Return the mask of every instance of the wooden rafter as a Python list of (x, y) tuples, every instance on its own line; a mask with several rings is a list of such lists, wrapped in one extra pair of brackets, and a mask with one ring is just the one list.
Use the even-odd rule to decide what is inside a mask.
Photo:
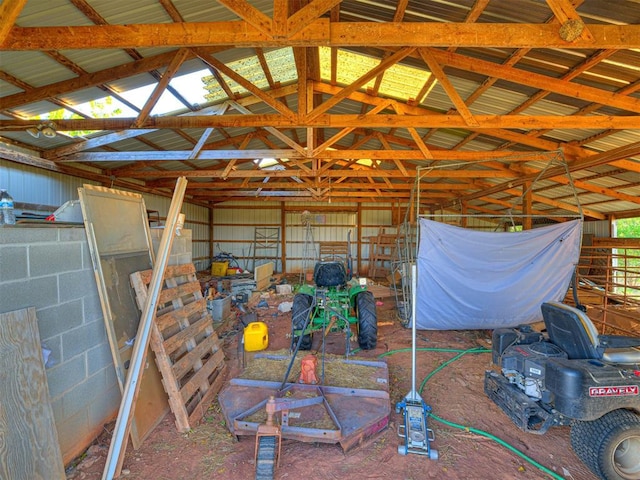
[[(505, 47), (601, 49), (640, 48), (640, 25), (589, 25), (593, 40), (579, 38), (570, 43), (560, 37), (555, 25), (503, 23), (418, 23), (394, 22), (384, 23), (362, 22), (332, 23), (327, 19), (318, 19), (305, 26), (303, 30), (286, 38), (275, 37), (271, 35), (270, 19), (250, 5), (247, 10), (234, 8), (234, 12), (250, 18), (240, 21), (176, 24), (162, 24), (162, 28), (155, 24), (88, 26), (65, 26), (65, 35), (58, 35), (57, 27), (12, 27), (0, 48), (4, 50), (52, 50), (162, 47), (191, 47), (203, 45), (234, 46), (332, 46), (337, 47), (360, 46), (408, 47)], [(227, 6), (231, 4), (249, 4), (243, 0), (220, 0)]]

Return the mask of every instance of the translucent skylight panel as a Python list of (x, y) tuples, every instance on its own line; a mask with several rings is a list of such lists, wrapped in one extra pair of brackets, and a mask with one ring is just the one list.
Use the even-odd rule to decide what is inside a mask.
[(274, 81), (282, 84), (286, 84), (297, 81), (297, 71), (295, 67), (295, 62), (292, 48), (288, 47), (271, 51), (265, 52), (265, 57), (271, 74)]
[(177, 91), (192, 105), (202, 105), (208, 102), (206, 95), (209, 93), (205, 87), (204, 77), (211, 77), (210, 71), (207, 69), (202, 69), (202, 70), (188, 74), (173, 78), (170, 82), (170, 85)]
[[(179, 110), (185, 109), (186, 107), (168, 91), (165, 91), (158, 100), (151, 112), (152, 115), (160, 115)], [(124, 91), (119, 93), (125, 99), (139, 108), (142, 109), (157, 85), (155, 84), (151, 84), (128, 91)]]
[[(399, 99), (406, 100), (417, 97), (422, 88), (431, 75), (429, 71), (397, 64), (390, 67), (385, 71), (379, 90), (379, 94)], [(338, 50), (337, 63), (337, 83), (348, 86), (380, 64), (380, 59), (343, 50)], [(331, 81), (331, 50), (327, 47), (320, 47), (320, 64), (322, 80)], [(374, 87), (376, 78), (373, 78), (360, 89), (364, 91)]]
[(80, 104), (74, 105), (74, 108), (79, 111), (92, 118), (114, 118), (133, 117), (137, 116), (137, 112), (133, 110), (128, 106), (124, 104), (117, 99), (110, 96), (108, 96)]

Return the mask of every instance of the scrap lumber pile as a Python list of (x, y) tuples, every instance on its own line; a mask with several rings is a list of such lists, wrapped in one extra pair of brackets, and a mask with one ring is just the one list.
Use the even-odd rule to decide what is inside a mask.
[[(169, 397), (169, 404), (175, 416), (177, 429), (183, 433), (189, 431), (202, 417), (222, 385), (225, 369), (224, 354), (213, 325), (213, 320), (206, 307), (206, 300), (203, 296), (193, 263), (168, 267), (165, 272), (164, 285), (158, 300), (158, 307), (151, 332), (150, 345), (156, 356), (156, 360), (163, 379), (163, 385)], [(152, 274), (152, 269), (131, 274), (131, 282), (136, 293), (136, 299), (139, 307), (143, 309), (147, 296), (147, 290)]]

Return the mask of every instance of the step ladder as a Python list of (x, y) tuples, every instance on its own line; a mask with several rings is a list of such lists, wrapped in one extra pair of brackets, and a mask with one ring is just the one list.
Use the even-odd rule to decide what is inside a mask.
[(274, 272), (278, 271), (278, 263), (280, 259), (279, 253), (280, 249), (280, 227), (255, 227), (254, 233), (253, 254), (253, 262), (252, 269), (254, 272), (258, 261), (261, 264), (265, 263), (272, 260), (274, 264)]

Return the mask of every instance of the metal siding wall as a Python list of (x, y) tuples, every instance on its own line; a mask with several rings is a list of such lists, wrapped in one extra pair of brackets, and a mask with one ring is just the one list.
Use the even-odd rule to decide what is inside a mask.
[[(12, 196), (15, 202), (28, 203), (48, 206), (54, 209), (68, 201), (78, 199), (77, 189), (85, 184), (98, 185), (99, 183), (71, 176), (65, 175), (11, 162), (4, 160), (0, 160), (0, 188), (6, 189)], [(209, 260), (194, 260), (200, 257), (208, 257), (209, 253), (209, 230), (206, 225), (194, 224), (189, 221), (208, 223), (208, 208), (185, 203), (182, 209), (186, 216), (186, 227), (193, 231), (193, 240), (204, 240), (208, 242), (193, 242), (193, 258), (197, 269), (204, 269), (209, 267)], [(171, 202), (170, 198), (149, 194), (143, 194), (146, 208), (150, 210), (157, 210), (162, 218), (166, 217)]]
[[(325, 213), (315, 213), (311, 214), (310, 226), (315, 246), (315, 255), (317, 259), (319, 242), (347, 242), (348, 230), (352, 231), (352, 256), (356, 254), (355, 246), (357, 230), (356, 221), (356, 214), (352, 212), (329, 212)], [(287, 268), (289, 272), (297, 272), (302, 270), (307, 229), (302, 220), (302, 214), (298, 212), (288, 212), (286, 216), (287, 232)]]
[(70, 176), (52, 172), (47, 172), (40, 169), (3, 160), (0, 160), (0, 188), (6, 189), (16, 202), (44, 205), (56, 208), (68, 201), (78, 199), (77, 188), (86, 183), (96, 185), (97, 183)]
[(592, 234), (596, 237), (601, 238), (607, 238), (611, 236), (609, 228), (610, 222), (606, 220), (600, 221), (589, 221), (583, 223), (583, 234)]
[(366, 271), (371, 253), (370, 237), (374, 237), (378, 235), (381, 229), (384, 229), (386, 233), (395, 233), (397, 229), (395, 225), (392, 225), (392, 211), (387, 209), (388, 210), (363, 210), (362, 215), (362, 226), (361, 230), (362, 248), (362, 265)]
[[(255, 227), (280, 227), (280, 203), (251, 202), (249, 203), (226, 203), (222, 206), (216, 207), (213, 212), (214, 235), (214, 256), (222, 252), (230, 253), (237, 258), (240, 267), (250, 269), (254, 268), (253, 259), (254, 254), (253, 247), (255, 235)], [(264, 256), (273, 252), (261, 250), (257, 256)], [(256, 266), (266, 262), (266, 260), (257, 260)], [(282, 252), (278, 248), (278, 255), (282, 256)], [(279, 261), (276, 269), (281, 270)], [(282, 240), (282, 232), (280, 232), (280, 240)]]

